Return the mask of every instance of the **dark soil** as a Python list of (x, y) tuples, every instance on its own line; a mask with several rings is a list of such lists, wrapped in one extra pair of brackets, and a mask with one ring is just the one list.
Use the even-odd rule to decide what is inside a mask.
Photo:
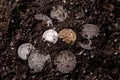
[[(120, 0), (67, 0), (65, 4), (64, 2), (65, 0), (15, 0), (0, 0), (0, 80), (120, 80)], [(75, 69), (71, 72), (67, 74), (64, 74), (59, 72), (55, 70), (54, 65), (52, 68), (51, 66), (49, 70), (46, 70), (42, 73), (31, 73), (28, 65), (27, 61), (21, 60), (17, 53), (18, 46), (25, 42), (29, 42), (33, 44), (37, 49), (41, 49), (44, 51), (48, 52), (51, 56), (54, 61), (55, 54), (56, 56), (60, 51), (65, 50), (69, 50), (73, 52), (76, 56), (77, 58), (77, 65)], [(56, 29), (56, 31), (60, 31), (61, 29), (68, 28), (72, 29), (76, 32), (77, 38), (76, 42), (72, 45), (69, 45), (59, 40), (58, 41), (55, 45), (47, 46), (47, 43), (43, 42), (41, 38), (43, 31), (44, 31), (50, 28), (50, 27), (41, 26), (41, 22), (35, 20), (34, 15), (40, 13), (44, 14), (50, 17), (50, 12), (53, 6), (57, 6), (55, 5), (63, 5), (65, 9), (66, 8), (68, 12), (68, 16), (66, 20), (62, 22), (58, 22), (57, 20), (53, 20), (53, 24)], [(80, 47), (79, 44), (81, 37), (80, 33), (83, 25), (88, 23), (97, 25), (100, 29), (100, 35), (92, 40), (94, 44), (92, 45), (96, 47), (96, 49), (90, 50), (85, 50)], [(79, 52), (84, 51), (83, 54)], [(82, 42), (85, 43), (86, 39)]]

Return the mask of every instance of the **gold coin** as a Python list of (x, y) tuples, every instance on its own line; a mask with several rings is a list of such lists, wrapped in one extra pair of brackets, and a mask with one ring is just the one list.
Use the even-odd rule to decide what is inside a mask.
[(71, 29), (62, 29), (59, 33), (59, 38), (64, 39), (62, 40), (69, 44), (72, 43), (74, 43), (76, 40), (76, 33)]

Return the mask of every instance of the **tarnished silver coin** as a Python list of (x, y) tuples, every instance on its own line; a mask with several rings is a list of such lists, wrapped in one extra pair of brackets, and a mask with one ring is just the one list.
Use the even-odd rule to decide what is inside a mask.
[(30, 68), (34, 73), (37, 72), (41, 72), (43, 69), (45, 65), (45, 64), (47, 61), (51, 62), (51, 58), (50, 55), (45, 55), (41, 54), (42, 52), (41, 53), (37, 50), (36, 50), (34, 51), (30, 54), (30, 55), (28, 59), (28, 64)]
[(56, 5), (58, 6), (54, 6), (50, 14), (51, 18), (56, 19), (60, 22), (62, 22), (66, 19), (68, 14), (67, 13), (66, 9), (62, 6), (60, 5)]
[(34, 50), (35, 50), (35, 47), (30, 43), (22, 43), (24, 44), (20, 45), (17, 52), (18, 52), (18, 55), (21, 59), (26, 60), (28, 59), (28, 55)]
[(99, 35), (99, 29), (96, 25), (92, 24), (86, 24), (82, 26), (83, 28), (81, 33), (82, 37), (87, 38), (85, 39), (90, 39)]
[(76, 62), (76, 57), (71, 51), (65, 50), (63, 51), (61, 51), (56, 57), (54, 61), (55, 66), (56, 64), (56, 69), (61, 72), (64, 73), (68, 73), (72, 71), (76, 66), (77, 60)]
[(47, 25), (48, 26), (54, 27), (53, 26), (52, 20), (46, 15), (44, 14), (36, 14), (35, 17), (35, 19), (44, 21)]

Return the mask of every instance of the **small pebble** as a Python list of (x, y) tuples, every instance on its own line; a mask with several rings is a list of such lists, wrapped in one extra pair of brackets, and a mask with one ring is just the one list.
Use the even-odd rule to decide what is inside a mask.
[(111, 12), (115, 9), (115, 5), (113, 4), (108, 3), (104, 3), (103, 8)]
[(83, 11), (79, 11), (81, 12), (77, 12), (75, 15), (77, 19), (79, 18), (83, 18), (85, 15)]

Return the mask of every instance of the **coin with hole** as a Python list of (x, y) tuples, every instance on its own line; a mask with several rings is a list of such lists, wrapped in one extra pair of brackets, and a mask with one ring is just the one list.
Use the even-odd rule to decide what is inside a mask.
[(49, 29), (45, 31), (42, 36), (43, 40), (46, 41), (50, 42), (54, 44), (57, 42), (58, 38), (58, 33), (53, 29)]
[(43, 14), (36, 14), (35, 17), (36, 20), (40, 20), (44, 21), (44, 24), (45, 22), (47, 26), (49, 26), (53, 27), (53, 25), (52, 21), (47, 15)]
[(87, 38), (85, 39), (90, 39), (94, 37), (97, 37), (99, 34), (99, 30), (98, 26), (97, 26), (93, 24), (86, 24), (81, 27), (83, 28), (81, 33), (82, 37)]

